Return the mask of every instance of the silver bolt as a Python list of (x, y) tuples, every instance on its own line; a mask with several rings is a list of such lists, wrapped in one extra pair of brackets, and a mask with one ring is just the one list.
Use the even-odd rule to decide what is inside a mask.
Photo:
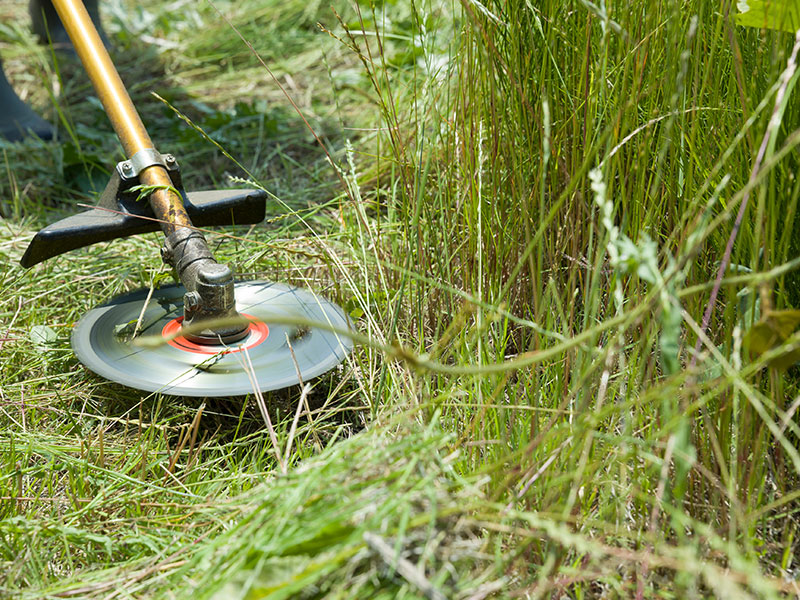
[(200, 305), (201, 299), (200, 295), (195, 291), (185, 293), (184, 298), (184, 309), (191, 311), (195, 309)]
[(165, 159), (168, 164), (172, 164), (175, 163), (175, 158), (173, 155), (169, 154), (167, 155), (166, 155)]
[(122, 164), (122, 168), (125, 173), (129, 172), (132, 170), (132, 166), (130, 162), (123, 162)]
[(160, 250), (161, 254), (162, 261), (166, 264), (173, 265), (174, 258), (172, 249), (166, 246), (162, 246)]

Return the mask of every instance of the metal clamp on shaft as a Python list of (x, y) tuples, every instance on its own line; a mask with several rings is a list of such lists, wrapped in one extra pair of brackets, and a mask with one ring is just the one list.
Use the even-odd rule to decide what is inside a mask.
[(171, 154), (162, 154), (154, 148), (145, 148), (137, 152), (128, 160), (120, 162), (116, 165), (116, 169), (121, 179), (126, 182), (137, 179), (142, 171), (147, 168), (158, 165), (163, 167), (169, 171), (172, 178), (173, 172), (179, 172), (179, 164), (175, 157)]
[[(162, 253), (162, 260), (175, 268), (182, 283), (188, 292), (184, 296), (184, 314), (183, 327), (188, 327), (200, 321), (233, 318), (240, 316), (235, 307), (233, 271), (226, 265), (220, 264), (214, 259), (202, 234), (189, 228), (180, 228), (166, 238)], [(231, 343), (239, 340), (247, 335), (249, 325), (245, 323), (204, 330), (186, 337), (198, 343)]]

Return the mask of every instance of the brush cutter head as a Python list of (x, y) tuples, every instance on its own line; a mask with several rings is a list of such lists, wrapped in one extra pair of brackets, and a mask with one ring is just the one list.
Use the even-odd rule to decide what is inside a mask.
[[(253, 224), (264, 218), (266, 193), (262, 191), (215, 191), (186, 194), (176, 157), (156, 150), (83, 3), (79, 0), (53, 0), (56, 10), (120, 140), (127, 159), (118, 163), (96, 207), (48, 226), (35, 236), (21, 261), (25, 268), (83, 246), (160, 228), (165, 236), (161, 258), (174, 269), (182, 285), (129, 294), (89, 312), (78, 324), (71, 339), (79, 360), (98, 374), (131, 387), (174, 395), (199, 396), (233, 396), (285, 387), (319, 375), (340, 363), (352, 346), (346, 334), (350, 323), (340, 308), (310, 292), (270, 283), (236, 283), (232, 269), (217, 262), (197, 225)], [(136, 345), (135, 334), (153, 337), (160, 343), (154, 346)]]
[[(174, 268), (183, 285), (125, 295), (87, 313), (73, 332), (72, 343), (79, 360), (97, 374), (135, 388), (172, 395), (213, 397), (245, 395), (256, 390), (273, 390), (304, 382), (333, 368), (342, 361), (352, 346), (350, 339), (325, 329), (347, 331), (350, 322), (339, 307), (309, 291), (271, 283), (234, 283), (233, 271), (215, 261), (204, 237), (193, 225), (253, 224), (264, 218), (266, 193), (252, 190), (219, 190), (185, 193), (176, 159), (150, 150), (145, 157), (148, 161), (136, 168), (136, 159), (118, 164), (96, 208), (67, 217), (45, 228), (34, 237), (21, 261), (26, 268), (76, 248), (165, 227), (150, 204), (141, 202), (131, 187), (137, 182), (138, 171), (158, 163), (167, 168), (190, 227), (172, 227), (162, 249), (162, 259)], [(162, 341), (161, 345), (137, 345), (132, 335), (154, 336)], [(239, 316), (252, 320), (248, 326)]]
[(125, 295), (90, 311), (80, 321), (72, 334), (72, 346), (80, 361), (97, 374), (130, 387), (171, 395), (203, 397), (235, 396), (281, 388), (307, 381), (337, 366), (353, 347), (350, 338), (337, 332), (349, 330), (349, 320), (340, 308), (310, 291), (285, 285), (262, 282), (239, 282), (235, 287), (237, 309), (240, 314), (251, 320), (247, 335), (236, 343), (224, 344), (196, 343), (180, 335), (185, 288), (178, 286), (169, 286), (152, 291), (142, 290)]

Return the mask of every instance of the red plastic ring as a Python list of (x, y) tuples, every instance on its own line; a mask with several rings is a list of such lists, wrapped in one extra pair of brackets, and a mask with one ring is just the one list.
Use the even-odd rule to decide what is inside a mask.
[[(257, 346), (265, 341), (269, 335), (269, 327), (262, 321), (251, 321), (248, 328), (248, 335), (243, 339), (246, 343), (228, 346), (220, 344), (208, 345), (195, 343), (180, 335), (173, 338), (171, 337), (181, 330), (183, 315), (167, 322), (162, 330), (162, 335), (170, 346), (186, 352), (209, 355), (234, 353)], [(241, 313), (245, 318), (254, 319), (251, 315)]]

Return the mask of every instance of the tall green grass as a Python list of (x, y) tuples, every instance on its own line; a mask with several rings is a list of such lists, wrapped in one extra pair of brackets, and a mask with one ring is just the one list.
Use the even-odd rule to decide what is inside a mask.
[[(587, 536), (611, 536), (625, 548), (678, 547), (782, 578), (793, 578), (797, 473), (796, 374), (764, 369), (765, 361), (749, 354), (742, 339), (763, 310), (797, 305), (797, 206), (796, 159), (798, 99), (788, 97), (763, 164), (748, 187), (791, 49), (792, 36), (735, 27), (733, 3), (631, 3), (621, 6), (573, 2), (463, 2), (449, 13), (440, 5), (415, 4), (415, 42), (425, 50), (408, 73), (409, 87), (395, 86), (380, 57), (379, 28), (360, 45), (383, 109), (380, 125), (389, 131), (376, 155), (389, 157), (379, 169), (389, 181), (400, 180), (384, 203), (401, 218), (402, 230), (390, 240), (395, 258), (384, 265), (400, 291), (384, 313), (384, 327), (444, 364), (465, 365), (463, 377), (423, 376), (419, 383), (428, 408), (459, 434), (466, 453), (462, 469), (490, 474), (496, 495), (514, 507), (541, 512)], [(577, 596), (617, 588), (617, 593), (649, 596), (665, 585), (662, 576), (633, 560), (627, 577), (585, 554), (531, 537), (513, 542), (529, 558), (519, 575), (545, 588), (579, 563), (584, 574), (564, 589)], [(747, 192), (751, 196), (708, 332), (699, 327), (736, 213)], [(670, 575), (670, 586), (678, 596), (705, 595), (716, 583), (685, 573)], [(380, 23), (385, 7), (367, 17)]]

